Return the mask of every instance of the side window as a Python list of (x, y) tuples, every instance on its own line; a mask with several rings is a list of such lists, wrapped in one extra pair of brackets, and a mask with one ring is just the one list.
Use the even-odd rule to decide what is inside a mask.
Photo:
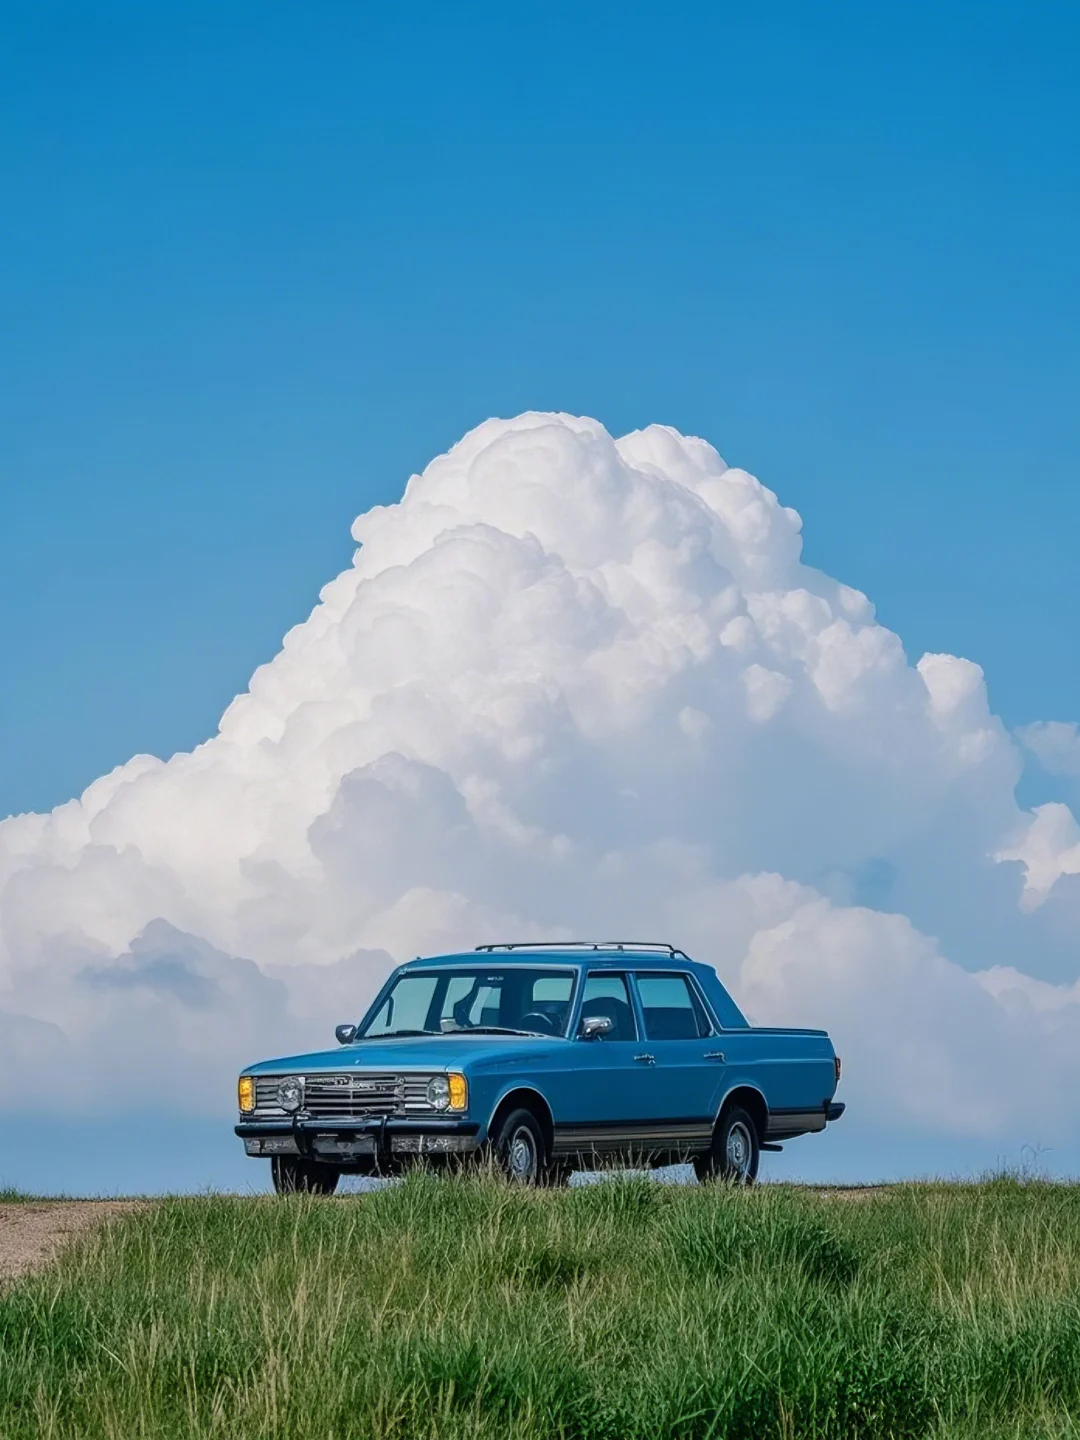
[(595, 972), (588, 975), (585, 985), (581, 1010), (581, 1019), (593, 1016), (603, 1016), (612, 1020), (612, 1029), (599, 1040), (636, 1040), (637, 1029), (625, 976), (606, 972)]
[(646, 1037), (653, 1040), (695, 1039), (708, 1035), (710, 1027), (702, 1006), (687, 977), (680, 974), (647, 974), (639, 973), (636, 978), (643, 1011)]

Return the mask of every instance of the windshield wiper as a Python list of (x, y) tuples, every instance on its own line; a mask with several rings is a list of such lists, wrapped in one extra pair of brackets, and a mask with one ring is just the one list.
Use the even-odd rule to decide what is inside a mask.
[(456, 1034), (498, 1034), (520, 1036), (530, 1036), (538, 1034), (539, 1032), (496, 1026), (480, 1025), (478, 1026), (468, 1026), (458, 1031), (450, 1032)]
[(498, 1026), (462, 1026), (452, 1030), (442, 1031), (423, 1029), (401, 1029), (374, 1035), (367, 1035), (356, 1037), (360, 1039), (377, 1040), (389, 1038), (416, 1037), (434, 1037), (459, 1036), (473, 1034), (497, 1034), (515, 1036), (534, 1036), (542, 1038), (549, 1038), (546, 1033)]
[(386, 1038), (417, 1037), (438, 1035), (440, 1032), (424, 1029), (400, 1029), (375, 1035), (366, 1035), (358, 1038), (374, 1040)]

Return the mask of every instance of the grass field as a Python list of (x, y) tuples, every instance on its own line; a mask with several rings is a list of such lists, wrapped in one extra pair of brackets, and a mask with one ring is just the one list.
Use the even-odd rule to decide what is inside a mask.
[(901, 1186), (860, 1198), (824, 1197), (771, 1185), (749, 1193), (621, 1180), (562, 1192), (521, 1192), (491, 1179), (442, 1180), (420, 1175), (389, 1191), (336, 1199), (174, 1199), (121, 1220), (69, 1250), (57, 1266), (0, 1295), (0, 1436), (14, 1440), (214, 1436), (230, 1440), (322, 1440), (331, 1437), (736, 1437), (1080, 1436), (1080, 1189), (1002, 1179), (975, 1186)]

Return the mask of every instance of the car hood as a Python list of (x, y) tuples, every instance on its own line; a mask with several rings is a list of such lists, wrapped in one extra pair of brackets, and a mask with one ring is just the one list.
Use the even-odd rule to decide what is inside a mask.
[(327, 1050), (268, 1060), (246, 1067), (244, 1074), (339, 1072), (360, 1068), (382, 1071), (411, 1068), (471, 1070), (480, 1066), (510, 1064), (514, 1061), (530, 1060), (568, 1043), (563, 1039), (547, 1037), (469, 1036), (449, 1034), (440, 1036), (361, 1041)]

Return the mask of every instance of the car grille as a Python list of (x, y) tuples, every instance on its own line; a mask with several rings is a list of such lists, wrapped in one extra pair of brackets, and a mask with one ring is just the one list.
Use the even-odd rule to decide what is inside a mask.
[[(434, 1113), (427, 1099), (427, 1088), (431, 1074), (407, 1075), (359, 1071), (340, 1074), (319, 1074), (306, 1076), (304, 1105), (301, 1112), (315, 1118), (352, 1119)], [(282, 1113), (276, 1096), (281, 1076), (256, 1077), (256, 1112)]]

